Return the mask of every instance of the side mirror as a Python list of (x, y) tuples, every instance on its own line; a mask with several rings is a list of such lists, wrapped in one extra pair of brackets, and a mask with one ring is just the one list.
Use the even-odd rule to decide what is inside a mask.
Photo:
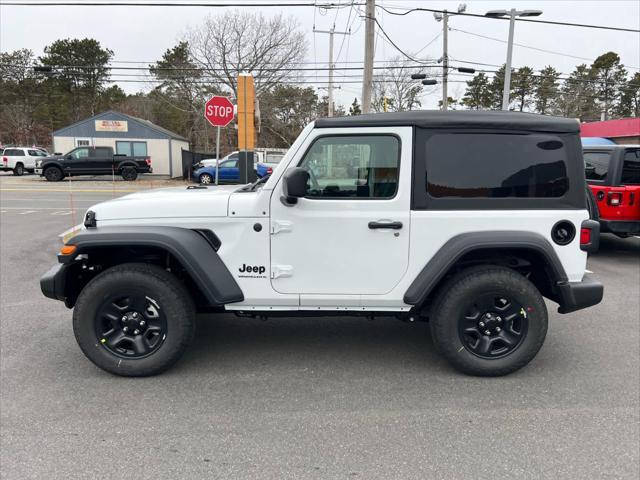
[(64, 158), (67, 160), (72, 160), (73, 158), (73, 156), (72, 155), (68, 155)]
[(295, 167), (295, 168), (288, 170), (283, 179), (283, 195), (280, 200), (287, 206), (291, 206), (297, 203), (298, 198), (304, 197), (307, 193), (307, 184), (310, 177), (308, 171), (299, 167)]

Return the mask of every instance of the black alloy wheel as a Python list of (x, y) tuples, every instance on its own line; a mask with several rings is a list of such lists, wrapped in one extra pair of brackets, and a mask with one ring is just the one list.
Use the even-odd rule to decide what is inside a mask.
[(138, 174), (135, 168), (131, 167), (124, 167), (121, 174), (123, 179), (126, 181), (135, 181), (137, 178)]
[(62, 171), (57, 167), (50, 167), (46, 169), (45, 168), (44, 175), (47, 181), (51, 181), (54, 182), (59, 181), (62, 179), (63, 175)]
[(491, 359), (499, 358), (509, 354), (519, 347), (527, 334), (528, 326), (527, 312), (524, 307), (508, 297), (497, 293), (483, 295), (469, 305), (464, 316), (458, 322), (460, 339), (465, 348), (470, 352), (482, 358)]
[(164, 313), (157, 301), (140, 293), (120, 293), (111, 296), (101, 304), (95, 317), (95, 333), (102, 345), (115, 355), (125, 358), (143, 358), (153, 353), (161, 347), (167, 335), (167, 321)]

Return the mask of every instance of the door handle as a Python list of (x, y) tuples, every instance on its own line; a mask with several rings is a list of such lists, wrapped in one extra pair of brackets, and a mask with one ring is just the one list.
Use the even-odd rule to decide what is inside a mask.
[(399, 221), (372, 221), (368, 223), (368, 229), (391, 229), (398, 230), (402, 228), (403, 224)]

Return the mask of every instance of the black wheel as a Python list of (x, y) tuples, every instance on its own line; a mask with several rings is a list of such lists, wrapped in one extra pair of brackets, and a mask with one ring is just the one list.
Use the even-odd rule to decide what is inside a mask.
[(19, 163), (17, 164), (16, 164), (13, 170), (13, 174), (16, 176), (22, 176), (24, 173), (24, 168), (23, 164)]
[(122, 178), (126, 181), (135, 181), (137, 178), (138, 174), (135, 168), (133, 167), (124, 167), (121, 172)]
[(179, 360), (193, 338), (195, 331), (195, 310), (190, 296), (182, 283), (165, 270), (154, 265), (129, 263), (111, 268), (94, 278), (82, 291), (76, 303), (73, 315), (73, 327), (78, 344), (86, 356), (99, 367), (113, 374), (124, 376), (147, 376), (161, 373)]
[(530, 362), (541, 348), (546, 335), (548, 321), (546, 307), (541, 295), (533, 284), (522, 275), (510, 269), (492, 266), (470, 268), (455, 276), (443, 287), (434, 304), (431, 329), (435, 346), (455, 368), (466, 374), (482, 376), (500, 376), (516, 371)]
[(48, 167), (43, 172), (46, 179), (48, 181), (54, 182), (62, 180), (63, 176), (63, 173), (61, 169), (57, 167)]
[(202, 184), (211, 184), (213, 183), (213, 179), (211, 175), (206, 173), (204, 173), (200, 175), (199, 182)]
[(587, 184), (586, 189), (587, 208), (589, 212), (589, 218), (592, 220), (599, 221), (599, 212), (596, 199), (591, 189)]

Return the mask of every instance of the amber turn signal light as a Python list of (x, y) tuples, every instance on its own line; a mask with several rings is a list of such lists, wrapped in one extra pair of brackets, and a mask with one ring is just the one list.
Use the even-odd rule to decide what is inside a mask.
[(60, 253), (62, 255), (70, 255), (76, 252), (77, 248), (75, 245), (66, 245), (61, 248)]

